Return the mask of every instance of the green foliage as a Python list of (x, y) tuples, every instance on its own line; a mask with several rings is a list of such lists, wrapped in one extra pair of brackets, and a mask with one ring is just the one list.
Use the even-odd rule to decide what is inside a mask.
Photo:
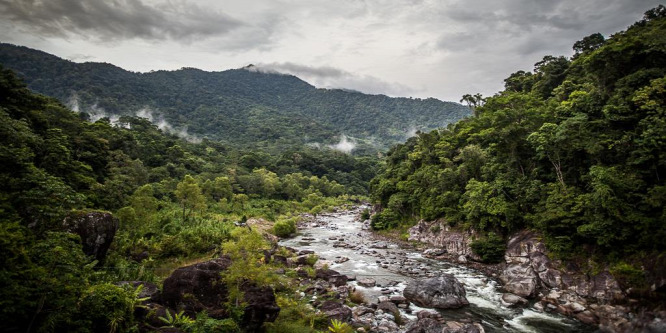
[(295, 223), (293, 220), (282, 220), (284, 221), (279, 221), (275, 223), (273, 227), (274, 233), (277, 236), (283, 238), (288, 237), (296, 232), (296, 228)]
[(361, 212), (360, 219), (363, 221), (370, 219), (371, 215), (370, 210), (366, 208)]
[(336, 319), (332, 319), (331, 322), (330, 326), (328, 328), (329, 331), (333, 333), (349, 333), (353, 332), (353, 331), (352, 327), (348, 324), (344, 322), (340, 321)]
[(471, 249), (481, 258), (482, 262), (489, 263), (498, 263), (503, 261), (506, 250), (506, 244), (504, 240), (499, 236), (492, 232), (489, 232), (485, 238), (477, 239), (470, 244)]
[(273, 274), (267, 266), (262, 264), (263, 258), (263, 250), (268, 249), (268, 244), (258, 232), (242, 227), (232, 230), (231, 235), (232, 240), (225, 242), (222, 246), (224, 253), (230, 256), (232, 263), (223, 276), (223, 278), (229, 289), (229, 293), (227, 305), (232, 312), (242, 307), (243, 295), (241, 289), (244, 284), (251, 283), (261, 286), (267, 285), (274, 280)]
[(126, 331), (134, 325), (134, 309), (136, 302), (136, 293), (131, 290), (127, 287), (123, 288), (109, 283), (104, 283), (91, 286), (85, 291), (81, 299), (80, 304), (82, 315), (89, 323), (91, 331), (96, 332), (107, 331), (111, 332), (122, 331)]
[(167, 327), (175, 327), (179, 328), (183, 327), (187, 327), (191, 325), (195, 322), (192, 318), (184, 314), (184, 311), (179, 311), (181, 312), (176, 313), (172, 316), (169, 309), (164, 317), (157, 318), (164, 323), (165, 323)]
[(196, 320), (184, 327), (187, 332), (196, 333), (239, 333), (242, 331), (237, 324), (230, 318), (220, 320), (208, 317), (207, 313), (204, 311), (197, 314)]
[[(505, 79), (505, 90), (487, 98), (469, 95), (463, 97), (474, 109), (476, 117), (465, 119), (447, 128), (418, 135), (389, 150), (383, 170), (371, 183), (372, 198), (385, 209), (372, 218), (374, 229), (396, 228), (416, 219), (434, 220), (442, 218), (451, 225), (504, 235), (521, 228), (532, 228), (543, 235), (549, 248), (563, 258), (572, 256), (584, 248), (603, 257), (622, 258), (638, 253), (659, 253), (666, 250), (665, 198), (666, 152), (666, 42), (662, 36), (666, 34), (666, 11), (661, 6), (645, 14), (645, 19), (607, 39), (599, 34), (593, 34), (574, 44), (575, 55), (571, 58), (546, 56), (534, 66), (534, 72), (518, 71)], [(478, 253), (492, 261), (501, 243), (490, 236), (477, 242)]]
[(371, 223), (371, 227), (375, 230), (380, 230), (389, 229), (396, 226), (400, 223), (401, 219), (400, 215), (389, 208), (388, 208), (372, 216)]

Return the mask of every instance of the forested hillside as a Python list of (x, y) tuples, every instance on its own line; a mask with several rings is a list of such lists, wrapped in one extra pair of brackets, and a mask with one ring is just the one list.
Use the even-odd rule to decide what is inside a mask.
[(238, 146), (275, 148), (280, 149), (308, 143), (324, 145), (338, 143), (342, 134), (357, 139), (359, 153), (382, 150), (394, 143), (403, 141), (416, 130), (426, 131), (452, 123), (468, 115), (470, 110), (460, 104), (432, 99), (391, 98), (381, 95), (369, 95), (341, 90), (317, 89), (294, 76), (263, 73), (252, 66), (220, 72), (207, 72), (192, 68), (185, 68), (175, 71), (160, 71), (145, 73), (133, 73), (106, 63), (75, 63), (32, 49), (2, 43), (0, 47), (0, 63), (18, 73), (34, 91), (56, 98), (87, 113), (115, 115), (135, 115), (142, 110), (144, 118), (149, 111), (156, 122), (167, 124), (176, 132), (186, 133), (192, 138), (207, 138), (224, 141)]
[[(159, 282), (180, 263), (218, 255), (223, 251), (230, 254), (235, 263), (229, 270), (234, 278), (253, 281), (267, 278), (272, 275), (263, 268), (255, 272), (247, 261), (249, 250), (257, 261), (266, 245), (256, 233), (233, 226), (252, 218), (264, 218), (275, 234), (286, 235), (294, 232), (299, 212), (317, 213), (356, 200), (353, 194), (362, 193), (375, 172), (374, 159), (352, 157), (340, 152), (309, 149), (289, 151), (276, 157), (260, 152), (243, 152), (209, 140), (194, 144), (164, 133), (146, 119), (121, 116), (118, 126), (112, 126), (107, 118), (91, 123), (53, 99), (32, 93), (12, 71), (0, 68), (0, 233), (1, 269), (0, 318), (4, 332), (51, 331), (60, 332), (137, 331), (134, 309), (138, 307), (140, 289), (121, 285), (117, 281), (136, 280)], [(108, 251), (83, 252), (91, 240), (68, 231), (69, 222), (92, 217), (94, 228), (112, 228), (92, 239), (111, 247)], [(189, 323), (192, 331), (209, 332), (197, 325), (211, 325), (230, 332), (239, 331), (235, 319), (213, 320), (202, 314), (200, 322), (188, 317), (178, 317), (178, 324)], [(307, 320), (302, 313), (294, 319), (287, 310), (284, 321), (297, 325), (297, 320)], [(241, 253), (243, 257), (234, 257), (233, 253)]]
[(660, 6), (646, 13), (644, 19), (607, 39), (599, 34), (591, 35), (574, 44), (575, 55), (571, 58), (547, 56), (535, 65), (533, 72), (519, 71), (506, 78), (504, 90), (488, 98), (466, 97), (474, 109), (475, 116), (442, 129), (422, 134), (392, 148), (388, 154), (384, 171), (372, 183), (373, 198), (384, 209), (373, 217), (373, 228), (382, 229), (408, 225), (419, 219), (443, 219), (451, 226), (478, 231), (487, 236), (477, 243), (476, 250), (500, 253), (491, 260), (503, 259), (503, 237), (522, 228), (534, 229), (544, 235), (551, 250), (563, 257), (583, 256), (604, 262), (610, 260), (617, 269), (642, 281), (641, 262), (632, 260), (655, 254), (663, 261), (666, 243), (666, 8)]

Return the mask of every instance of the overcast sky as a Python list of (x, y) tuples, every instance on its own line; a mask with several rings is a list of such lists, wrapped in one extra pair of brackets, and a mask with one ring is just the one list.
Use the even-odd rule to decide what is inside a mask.
[(649, 0), (295, 0), (291, 1), (227, 0), (0, 0), (0, 40), (41, 50), (78, 62), (93, 61), (111, 63), (128, 70), (141, 71), (194, 67), (209, 71), (219, 71), (254, 64), (264, 69), (294, 74), (319, 87), (337, 87), (393, 96), (433, 97), (457, 102), (464, 93), (493, 94), (503, 87), (503, 79), (516, 70), (529, 70), (545, 55), (571, 55), (573, 42), (600, 31), (606, 37), (627, 27), (642, 17), (642, 13), (664, 2)]

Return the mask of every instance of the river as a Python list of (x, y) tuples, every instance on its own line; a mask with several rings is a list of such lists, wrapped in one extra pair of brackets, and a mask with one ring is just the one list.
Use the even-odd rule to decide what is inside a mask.
[[(298, 236), (280, 241), (281, 245), (303, 250), (312, 250), (333, 269), (343, 274), (358, 278), (371, 278), (376, 280), (377, 286), (368, 288), (359, 286), (356, 281), (348, 282), (364, 294), (367, 302), (376, 302), (379, 295), (401, 295), (406, 285), (416, 277), (435, 276), (442, 273), (452, 274), (464, 285), (470, 306), (461, 309), (449, 310), (438, 310), (444, 318), (452, 320), (469, 319), (482, 324), (487, 332), (593, 332), (591, 328), (571, 319), (559, 315), (539, 312), (532, 308), (513, 309), (503, 306), (500, 300), (502, 293), (499, 283), (478, 271), (453, 263), (425, 258), (415, 250), (401, 247), (393, 242), (378, 241), (358, 217), (361, 210), (357, 209), (340, 213), (320, 215), (312, 222), (302, 227)], [(404, 317), (415, 319), (415, 314), (422, 309), (412, 304), (407, 311), (402, 309)]]

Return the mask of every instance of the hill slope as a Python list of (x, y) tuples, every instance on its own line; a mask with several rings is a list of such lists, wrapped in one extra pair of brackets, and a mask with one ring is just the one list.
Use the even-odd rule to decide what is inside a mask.
[(133, 115), (142, 110), (141, 116), (153, 116), (153, 121), (168, 127), (179, 129), (180, 134), (222, 140), (241, 145), (268, 146), (310, 143), (330, 144), (338, 141), (343, 134), (357, 139), (368, 147), (383, 149), (392, 144), (403, 140), (416, 129), (423, 131), (445, 126), (468, 115), (469, 109), (459, 104), (431, 99), (392, 98), (382, 95), (370, 95), (340, 90), (318, 89), (292, 75), (259, 73), (251, 67), (211, 73), (189, 67), (174, 71), (159, 71), (147, 73), (134, 73), (106, 63), (74, 63), (40, 51), (8, 44), (0, 44), (0, 63), (18, 73), (34, 91), (54, 97), (94, 116), (109, 115)]

